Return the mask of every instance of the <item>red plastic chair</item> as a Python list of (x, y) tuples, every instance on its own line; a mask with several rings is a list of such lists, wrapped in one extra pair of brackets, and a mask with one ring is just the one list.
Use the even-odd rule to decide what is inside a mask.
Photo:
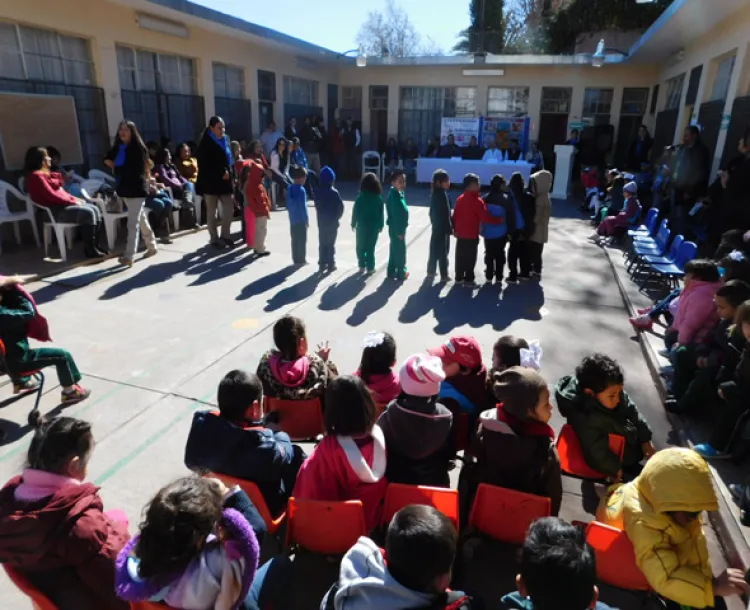
[(458, 491), (454, 489), (410, 485), (391, 483), (387, 487), (381, 523), (387, 527), (395, 514), (403, 507), (414, 504), (419, 504), (432, 506), (449, 518), (458, 531), (459, 525), (459, 498)]
[(33, 587), (26, 577), (7, 564), (3, 564), (6, 573), (13, 584), (24, 594), (31, 599), (33, 610), (58, 610), (58, 608), (42, 593)]
[[(565, 424), (560, 431), (556, 444), (560, 459), (562, 472), (569, 475), (585, 479), (602, 480), (608, 476), (593, 469), (586, 463), (580, 442), (571, 424)], [(625, 446), (624, 436), (609, 434), (609, 447), (611, 451), (617, 454), (622, 462)]]
[(266, 397), (266, 412), (279, 412), (280, 421), (279, 425), (282, 431), (286, 432), (292, 440), (300, 441), (313, 439), (324, 432), (324, 426), (321, 403), (319, 398), (304, 400), (285, 400)]
[(298, 499), (291, 497), (287, 509), (288, 518), (286, 542), (287, 548), (295, 545), (315, 553), (327, 555), (341, 555), (347, 552), (361, 536), (367, 535), (363, 506), (361, 501), (331, 502)]
[(595, 521), (589, 523), (586, 528), (586, 535), (587, 541), (594, 550), (596, 555), (597, 575), (599, 580), (613, 586), (627, 590), (646, 591), (651, 589), (646, 578), (636, 563), (633, 545), (625, 532), (604, 524)]
[(286, 511), (282, 512), (279, 516), (273, 518), (260, 490), (254, 482), (218, 473), (210, 473), (204, 476), (217, 478), (230, 488), (238, 485), (248, 496), (265, 522), (268, 533), (272, 535), (276, 534), (286, 518)]
[[(23, 394), (24, 395), (36, 394), (36, 399), (33, 407), (28, 416), (29, 425), (33, 428), (36, 422), (38, 415), (39, 406), (43, 392), (45, 381), (45, 374), (40, 370), (35, 369), (18, 373), (17, 375), (21, 377), (33, 377), (39, 384), (37, 389)], [(6, 359), (6, 349), (3, 341), (0, 339), (0, 375), (9, 371)]]
[(538, 519), (549, 516), (551, 512), (551, 500), (548, 498), (482, 483), (478, 487), (469, 519), (469, 525), (481, 532), (503, 542), (519, 545), (523, 543), (530, 525)]

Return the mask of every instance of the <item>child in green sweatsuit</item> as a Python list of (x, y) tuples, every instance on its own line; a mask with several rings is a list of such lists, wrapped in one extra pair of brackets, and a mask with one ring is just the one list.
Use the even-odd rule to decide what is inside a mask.
[(378, 236), (384, 227), (384, 206), (382, 198), (382, 187), (379, 179), (375, 174), (368, 172), (361, 178), (360, 191), (354, 204), (352, 216), (352, 228), (356, 234), (356, 251), (360, 273), (373, 273), (375, 269), (375, 261), (374, 254)]
[(406, 177), (404, 170), (396, 169), (391, 174), (391, 186), (386, 203), (388, 218), (387, 223), (389, 228), (390, 246), (388, 269), (388, 277), (394, 280), (404, 280), (408, 278), (409, 274), (406, 268), (406, 248), (405, 235), (408, 224), (409, 214), (405, 196)]

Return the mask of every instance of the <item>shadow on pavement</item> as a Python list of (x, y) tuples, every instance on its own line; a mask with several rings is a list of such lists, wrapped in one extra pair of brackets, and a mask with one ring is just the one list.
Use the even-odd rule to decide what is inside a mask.
[(295, 284), (281, 290), (269, 299), (263, 311), (270, 312), (275, 311), (287, 305), (302, 301), (312, 296), (315, 292), (319, 283), (323, 280), (324, 276), (316, 272), (305, 279)]
[(255, 280), (242, 289), (236, 300), (246, 300), (258, 295), (262, 294), (280, 285), (298, 269), (295, 265), (290, 264), (279, 270)]
[(366, 277), (356, 272), (344, 279), (329, 286), (322, 294), (318, 308), (324, 311), (330, 311), (339, 309), (347, 303), (355, 298), (363, 291), (366, 286)]
[(398, 282), (386, 277), (374, 292), (364, 297), (357, 302), (352, 312), (346, 321), (349, 326), (355, 327), (360, 325), (366, 321), (369, 316), (385, 306), (390, 298), (397, 290), (403, 286), (403, 282)]

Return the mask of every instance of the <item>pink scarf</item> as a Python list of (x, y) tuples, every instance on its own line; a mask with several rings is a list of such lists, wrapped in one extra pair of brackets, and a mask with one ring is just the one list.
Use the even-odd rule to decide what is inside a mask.
[[(33, 306), (35, 312), (35, 316), (29, 323), (27, 329), (27, 337), (43, 342), (48, 342), (52, 340), (49, 331), (49, 325), (47, 320), (39, 311), (36, 303), (32, 295), (22, 285), (18, 284), (15, 287), (22, 295), (30, 301)], [(5, 276), (0, 275), (0, 284), (7, 278)]]

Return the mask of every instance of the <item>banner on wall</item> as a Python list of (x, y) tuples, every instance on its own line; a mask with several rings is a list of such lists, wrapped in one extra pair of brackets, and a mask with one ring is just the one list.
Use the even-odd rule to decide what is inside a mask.
[(457, 145), (461, 147), (469, 146), (471, 136), (475, 136), (479, 141), (482, 120), (479, 118), (457, 118), (442, 118), (441, 123), (441, 144), (446, 144), (448, 135), (453, 135)]
[(505, 150), (508, 148), (511, 140), (518, 140), (523, 156), (529, 149), (530, 121), (530, 117), (504, 117), (500, 118), (484, 117), (482, 121), (481, 140), (480, 145), (487, 146), (492, 138), (496, 140), (500, 149)]

